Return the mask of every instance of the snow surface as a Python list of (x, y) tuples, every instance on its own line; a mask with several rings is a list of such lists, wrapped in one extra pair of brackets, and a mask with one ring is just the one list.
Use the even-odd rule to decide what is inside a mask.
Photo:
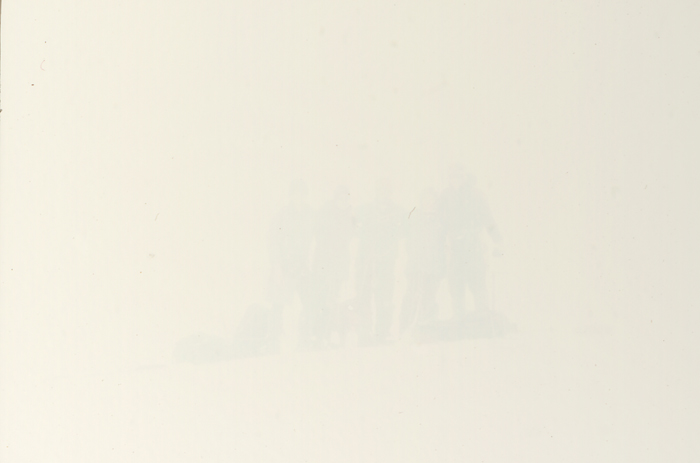
[[(363, 462), (496, 462), (685, 461), (699, 450), (693, 431), (700, 412), (684, 361), (698, 356), (690, 351), (680, 355), (671, 339), (645, 344), (631, 333), (591, 328), (584, 332), (517, 332), (502, 338), (466, 340), (452, 343), (421, 345), (402, 343), (384, 347), (316, 352), (292, 352), (282, 355), (224, 361), (198, 365), (174, 362), (89, 371), (47, 378), (13, 394), (17, 401), (4, 407), (14, 422), (5, 431), (4, 441), (27, 443), (2, 449), (5, 462), (61, 461), (148, 462), (158, 461)], [(26, 432), (34, 438), (19, 439)]]

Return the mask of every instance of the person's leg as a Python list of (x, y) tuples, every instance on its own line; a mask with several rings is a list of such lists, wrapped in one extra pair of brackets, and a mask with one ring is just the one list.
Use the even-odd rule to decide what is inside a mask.
[(339, 330), (339, 311), (340, 297), (343, 281), (342, 277), (338, 275), (329, 283), (329, 290), (328, 299), (325, 307), (325, 314), (326, 320), (323, 335), (324, 342), (326, 345), (330, 344), (333, 333), (336, 332), (340, 335)]
[(267, 314), (267, 333), (265, 337), (266, 349), (276, 351), (279, 349), (279, 345), (283, 332), (283, 323), (284, 307), (288, 302), (291, 295), (291, 282), (288, 276), (282, 275), (271, 285), (270, 292), (270, 308)]
[(423, 275), (421, 284), (422, 288), (421, 311), (422, 313), (421, 320), (428, 323), (436, 321), (438, 318), (438, 314), (437, 293), (443, 277), (444, 276), (431, 273)]
[(373, 329), (371, 305), (372, 299), (372, 287), (373, 265), (366, 260), (359, 260), (358, 264), (357, 281), (356, 313), (357, 317), (357, 330), (360, 343), (364, 344), (368, 343), (372, 335)]
[(319, 287), (319, 293), (318, 304), (315, 311), (314, 336), (317, 346), (321, 346), (325, 341), (327, 337), (326, 334), (328, 326), (329, 318), (328, 305), (329, 307), (329, 294), (330, 290), (329, 286), (330, 282), (327, 278), (323, 278), (321, 287)]
[(280, 344), (283, 332), (283, 323), (284, 305), (282, 304), (272, 306), (269, 313), (268, 324), (267, 350), (274, 352), (280, 351)]
[(464, 319), (467, 315), (466, 310), (466, 299), (467, 277), (463, 262), (460, 258), (456, 263), (451, 264), (448, 273), (448, 279), (453, 317), (456, 320)]
[(486, 285), (486, 265), (481, 261), (476, 261), (470, 266), (468, 280), (468, 285), (473, 297), (476, 310), (485, 311), (489, 309), (488, 297), (488, 293)]
[(309, 294), (309, 280), (308, 275), (298, 275), (296, 282), (296, 293), (299, 299), (300, 307), (297, 319), (293, 320), (293, 326), (296, 325), (297, 341), (298, 345), (303, 345), (305, 336), (307, 336), (306, 325), (306, 320), (308, 316)]
[(407, 280), (407, 288), (402, 302), (400, 314), (400, 333), (404, 334), (413, 323), (415, 322), (419, 306), (419, 301), (423, 296), (423, 292), (420, 286), (422, 282), (418, 276), (418, 272), (414, 270), (409, 273)]
[(328, 345), (331, 336), (332, 322), (334, 318), (338, 303), (343, 280), (342, 273), (330, 271), (322, 275), (318, 291), (317, 305), (315, 311), (314, 336), (317, 347), (324, 347)]
[(379, 341), (384, 341), (389, 337), (393, 320), (393, 311), (394, 279), (395, 260), (390, 256), (377, 262), (375, 276), (375, 291), (376, 323), (376, 336)]
[(299, 345), (303, 348), (307, 348), (311, 346), (319, 331), (320, 316), (320, 309), (323, 305), (324, 293), (325, 284), (321, 274), (317, 272), (311, 274), (304, 284), (304, 300), (302, 306), (302, 312), (300, 317), (299, 330)]

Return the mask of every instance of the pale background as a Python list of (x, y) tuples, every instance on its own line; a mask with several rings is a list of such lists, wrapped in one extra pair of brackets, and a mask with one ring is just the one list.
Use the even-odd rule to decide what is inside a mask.
[[(194, 461), (426, 461), (639, 462), (696, 461), (699, 457), (698, 340), (700, 84), (700, 3), (691, 1), (579, 2), (210, 1), (150, 0), (57, 2), (27, 0), (2, 4), (2, 99), (0, 159), (0, 462)], [(504, 339), (312, 356), (295, 355), (198, 366), (173, 364), (171, 354), (176, 340), (198, 332), (226, 337), (249, 304), (265, 299), (268, 223), (294, 178), (306, 178), (313, 206), (327, 201), (339, 183), (349, 184), (354, 206), (370, 199), (376, 178), (391, 177), (397, 201), (410, 211), (424, 185), (441, 188), (451, 163), (461, 160), (475, 174), (504, 236), (503, 258), (493, 260), (489, 280), (497, 309), (518, 325), (518, 332)]]

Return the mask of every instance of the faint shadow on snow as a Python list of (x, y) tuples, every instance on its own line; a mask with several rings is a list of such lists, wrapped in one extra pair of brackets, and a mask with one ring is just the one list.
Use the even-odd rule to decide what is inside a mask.
[[(246, 358), (280, 354), (279, 343), (270, 335), (263, 310), (254, 310), (252, 318), (244, 319), (236, 332), (229, 338), (200, 333), (189, 336), (177, 342), (173, 354), (173, 360), (177, 363), (204, 364)], [(460, 321), (442, 320), (417, 325), (404, 336), (400, 342), (420, 345), (425, 344), (446, 343), (474, 339), (491, 339), (502, 338), (517, 332), (517, 327), (502, 314), (493, 311), (473, 312), (468, 313), (467, 317)], [(395, 342), (385, 343), (368, 343), (362, 347), (368, 348), (378, 348)], [(339, 344), (321, 350), (341, 350), (352, 346)], [(306, 349), (310, 352), (319, 349)]]
[(467, 312), (467, 316), (462, 320), (458, 321), (446, 320), (440, 320), (420, 325), (415, 327), (411, 337), (413, 341), (419, 344), (447, 342), (472, 339), (487, 339), (504, 337), (517, 331), (516, 325), (508, 320), (504, 315), (497, 312), (487, 310)]

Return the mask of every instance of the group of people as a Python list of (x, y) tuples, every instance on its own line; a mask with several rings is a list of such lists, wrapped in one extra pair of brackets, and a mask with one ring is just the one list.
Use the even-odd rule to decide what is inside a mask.
[[(441, 192), (426, 188), (416, 206), (407, 211), (394, 202), (389, 182), (377, 183), (374, 200), (356, 209), (350, 203), (350, 190), (345, 187), (338, 188), (332, 200), (314, 212), (307, 202), (307, 187), (301, 180), (292, 184), (287, 204), (277, 214), (270, 228), (271, 279), (269, 289), (272, 339), (278, 339), (282, 332), (284, 310), (298, 296), (302, 308), (299, 324), (299, 347), (322, 348), (343, 341), (349, 330), (354, 328), (362, 345), (388, 342), (393, 322), (396, 272), (400, 243), (405, 242), (407, 290), (403, 296), (398, 320), (400, 333), (405, 333), (414, 323), (428, 323), (438, 318), (437, 292), (443, 280), (447, 278), (454, 321), (464, 320), (467, 315), (466, 291), (470, 289), (476, 310), (488, 311), (488, 299), (483, 237), (486, 233), (498, 245), (500, 238), (487, 204), (476, 188), (474, 179), (462, 169), (455, 168), (449, 185)], [(354, 280), (354, 298), (341, 301), (343, 284)]]

